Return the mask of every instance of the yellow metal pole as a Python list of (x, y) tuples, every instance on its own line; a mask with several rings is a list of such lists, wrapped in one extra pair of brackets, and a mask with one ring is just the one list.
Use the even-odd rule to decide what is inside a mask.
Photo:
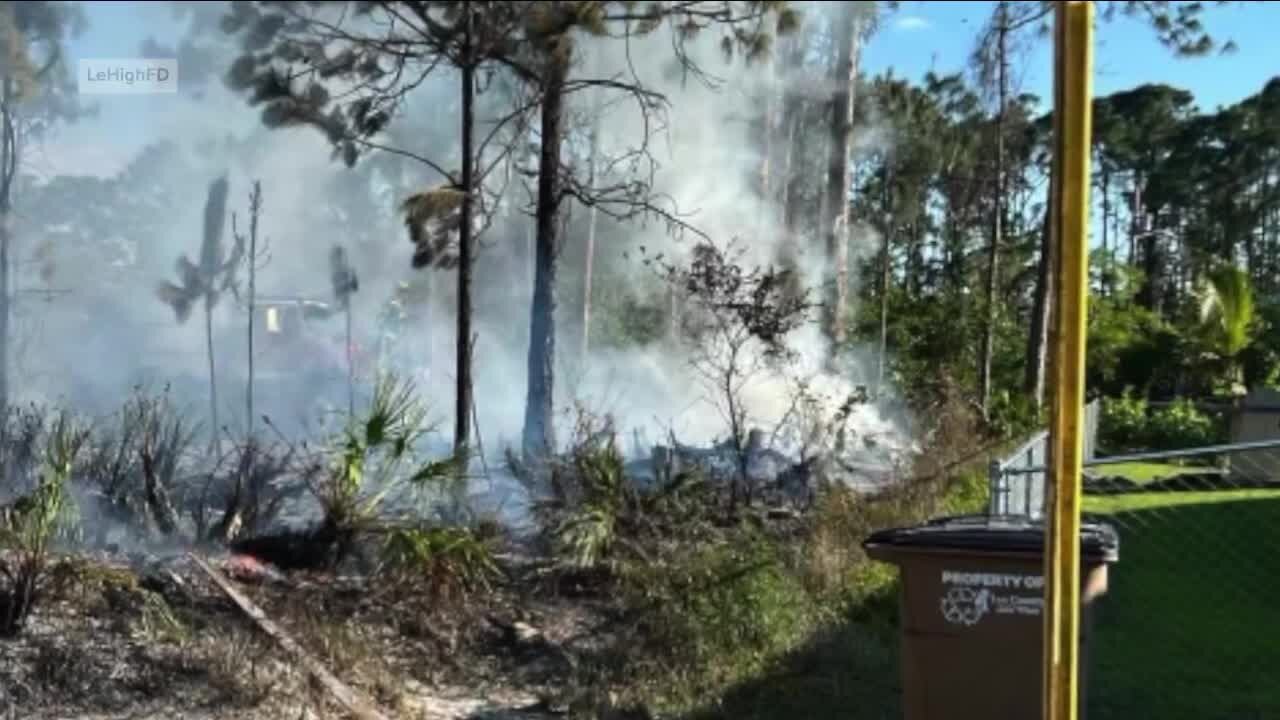
[(1091, 2), (1058, 2), (1055, 20), (1055, 172), (1052, 239), (1059, 247), (1058, 278), (1052, 336), (1053, 399), (1050, 450), (1052, 469), (1046, 528), (1045, 641), (1045, 720), (1077, 720), (1079, 707), (1078, 662), (1080, 623), (1080, 513), (1088, 286), (1088, 231), (1091, 139), (1093, 6)]

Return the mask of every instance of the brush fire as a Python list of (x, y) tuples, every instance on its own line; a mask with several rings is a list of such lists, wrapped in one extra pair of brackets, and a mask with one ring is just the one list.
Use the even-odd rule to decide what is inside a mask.
[[(829, 187), (817, 125), (833, 97), (800, 97), (754, 65), (776, 29), (797, 45), (833, 35), (835, 13), (810, 4), (807, 29), (789, 3), (655, 3), (640, 26), (594, 4), (531, 3), (377, 4), (172, 3), (173, 17), (137, 3), (66, 4), (0, 3), (29, 73), (11, 84), (45, 88), (26, 110), (0, 102), (0, 116), (23, 141), (0, 143), (0, 201), (0, 273), (29, 291), (20, 248), (39, 247), (40, 274), (76, 284), (44, 303), (0, 303), (0, 717), (316, 718), (639, 717), (703, 706), (754, 670), (742, 658), (775, 657), (819, 628), (817, 606), (850, 596), (866, 560), (848, 550), (869, 521), (940, 503), (982, 426), (949, 385), (906, 393), (831, 305), (853, 310), (862, 291), (850, 269), (880, 238), (817, 199), (851, 192)], [(91, 169), (88, 155), (48, 178), (26, 170), (27, 133), (75, 117), (65, 59), (78, 57), (80, 23), (128, 31), (115, 56), (178, 57), (179, 84), (144, 98), (100, 92), (102, 119), (76, 124), (86, 147), (113, 146), (118, 166)], [(757, 93), (792, 98), (761, 126)], [(147, 127), (147, 141), (127, 148), (122, 123)], [(75, 143), (48, 136), (53, 154), (78, 156)], [(839, 297), (830, 299), (828, 279), (841, 262)], [(680, 80), (724, 73), (726, 86)]]

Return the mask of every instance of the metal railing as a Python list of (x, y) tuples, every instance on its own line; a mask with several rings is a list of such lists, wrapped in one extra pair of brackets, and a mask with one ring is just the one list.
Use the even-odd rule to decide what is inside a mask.
[[(1175, 450), (1155, 451), (1096, 457), (1096, 441), (1100, 409), (1098, 400), (1086, 405), (1086, 427), (1083, 468), (1088, 469), (1128, 463), (1155, 463), (1201, 457), (1218, 456), (1222, 461), (1211, 471), (1231, 476), (1231, 484), (1238, 488), (1262, 485), (1270, 487), (1280, 486), (1280, 439), (1222, 444)], [(1049, 470), (1048, 454), (1048, 431), (1040, 431), (1003, 459), (992, 461), (989, 468), (990, 496), (989, 513), (994, 516), (1043, 518), (1045, 487)]]
[[(1035, 434), (1016, 450), (1001, 460), (993, 460), (989, 467), (990, 497), (989, 513), (994, 516), (1017, 516), (1038, 519), (1043, 517), (1044, 491), (1048, 468), (1048, 430), (1043, 430)], [(1084, 458), (1086, 465), (1094, 459), (1101, 407), (1100, 400), (1094, 400), (1085, 406)]]

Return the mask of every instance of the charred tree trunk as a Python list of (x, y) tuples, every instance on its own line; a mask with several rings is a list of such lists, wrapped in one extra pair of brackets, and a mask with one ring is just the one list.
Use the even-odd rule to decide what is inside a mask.
[(166, 537), (174, 535), (178, 529), (178, 515), (166, 486), (161, 478), (160, 462), (158, 455), (161, 451), (157, 445), (165, 441), (158, 435), (162, 432), (161, 427), (153, 426), (146, 429), (141, 455), (141, 461), (144, 486), (145, 501), (158, 530)]
[(860, 34), (859, 7), (855, 2), (844, 3), (835, 32), (837, 59), (831, 71), (832, 90), (829, 121), (830, 143), (826, 184), (827, 201), (823, 227), (827, 270), (824, 284), (826, 288), (826, 331), (833, 355), (841, 349), (846, 339), (846, 315), (848, 299), (848, 244), (850, 215), (849, 198), (850, 186), (849, 159), (854, 109)]
[(554, 48), (549, 55), (543, 87), (536, 221), (535, 275), (532, 301), (528, 358), (528, 378), (522, 449), (526, 463), (538, 469), (555, 449), (553, 420), (555, 345), (556, 282), (558, 258), (559, 211), (562, 199), (560, 164), (563, 123), (563, 94), (569, 68), (569, 59), (566, 52)]
[(461, 176), (462, 203), (460, 209), (456, 352), (455, 420), (454, 449), (456, 457), (464, 457), (468, 451), (472, 423), (473, 393), (471, 351), (472, 345), (472, 321), (473, 227), (474, 162), (473, 139), (474, 111), (474, 63), (470, 57), (473, 14), (468, 6), (464, 26), (464, 59), (461, 64), (461, 153), (462, 157)]

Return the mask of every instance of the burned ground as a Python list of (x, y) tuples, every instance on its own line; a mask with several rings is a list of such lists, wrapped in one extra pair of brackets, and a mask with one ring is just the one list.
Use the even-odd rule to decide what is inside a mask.
[(796, 459), (752, 441), (741, 446), (656, 448), (647, 461), (623, 456), (612, 428), (583, 421), (568, 449), (538, 475), (514, 463), (506, 470), (531, 498), (522, 527), (502, 523), (465, 491), (455, 458), (425, 459), (410, 450), (424, 427), (406, 388), (381, 385), (367, 414), (322, 444), (237, 447), (225, 457), (165, 440), (186, 437), (162, 405), (135, 402), (139, 412), (121, 414), (125, 434), (79, 425), (64, 415), (42, 419), (20, 456), (32, 458), (11, 486), (0, 532), (0, 591), (15, 596), (23, 577), (37, 578), (31, 610), (0, 643), (0, 710), (21, 718), (278, 718), (680, 717), (705, 710), (882, 592), (890, 579), (870, 566), (858, 547), (868, 529), (932, 513), (953, 498), (968, 443), (944, 445), (956, 428), (935, 436), (935, 451), (876, 479), (873, 466), (819, 456)]
[[(15, 718), (181, 717), (188, 718), (328, 717), (330, 700), (301, 673), (298, 663), (274, 644), (187, 556), (136, 558), (101, 555), (60, 558), (51, 568), (49, 592), (18, 638), (7, 640), (0, 666), (0, 705)], [(479, 717), (502, 711), (511, 716), (538, 717), (537, 706), (555, 706), (574, 669), (569, 653), (583, 629), (599, 621), (589, 603), (523, 598), (509, 582), (462, 606), (435, 606), (394, 586), (379, 587), (373, 579), (313, 573), (283, 575), (264, 573), (243, 557), (225, 556), (214, 565), (303, 646), (342, 679), (400, 717)]]

